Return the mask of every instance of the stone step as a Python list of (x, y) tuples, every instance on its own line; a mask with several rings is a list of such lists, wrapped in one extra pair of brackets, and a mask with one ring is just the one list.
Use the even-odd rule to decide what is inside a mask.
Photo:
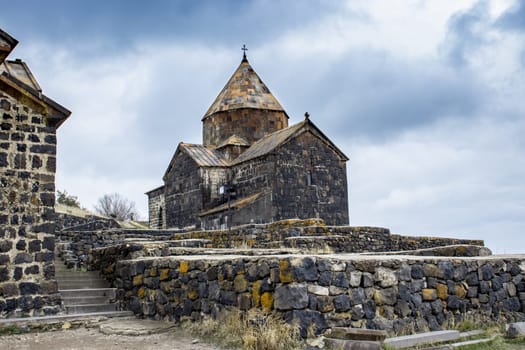
[(97, 281), (86, 283), (85, 281), (83, 282), (63, 282), (59, 280), (57, 280), (59, 289), (93, 289), (108, 288), (109, 286), (108, 282), (102, 281)]
[(96, 318), (105, 317), (109, 318), (120, 317), (130, 317), (134, 316), (133, 312), (129, 311), (110, 311), (106, 312), (85, 313), (79, 314), (62, 314), (50, 316), (33, 317), (19, 318), (14, 318), (0, 319), (0, 325), (4, 326), (13, 325), (25, 324), (34, 322), (45, 323), (52, 323), (64, 321), (75, 320), (80, 320), (92, 318)]
[(335, 339), (352, 340), (377, 341), (381, 342), (385, 340), (387, 336), (387, 332), (382, 330), (374, 330), (357, 328), (333, 327), (331, 332), (327, 337)]
[(329, 349), (355, 350), (381, 350), (382, 348), (381, 342), (377, 341), (371, 341), (351, 340), (337, 339), (329, 338), (325, 338), (324, 341), (325, 345), (327, 345)]
[(117, 306), (116, 302), (111, 304), (97, 304), (75, 305), (65, 305), (65, 309), (67, 314), (76, 314), (95, 313), (104, 312), (117, 311)]
[(55, 276), (58, 282), (80, 282), (84, 281), (86, 284), (92, 282), (105, 282), (107, 281), (97, 275), (92, 274), (88, 274), (84, 276), (82, 275), (66, 275), (64, 276), (55, 274)]
[(90, 289), (59, 289), (59, 293), (61, 294), (63, 298), (86, 297), (107, 297), (110, 299), (116, 299), (116, 288), (92, 288)]
[(198, 248), (207, 247), (210, 243), (211, 245), (212, 241), (207, 239), (180, 239), (182, 240), (170, 241), (169, 244), (172, 247), (187, 247)]
[(429, 347), (422, 348), (418, 348), (418, 349), (423, 350), (448, 350), (461, 349), (466, 347), (470, 347), (474, 345), (478, 345), (488, 343), (494, 341), (497, 337), (497, 335), (494, 335), (493, 337), (487, 338), (476, 339), (467, 341), (452, 343)]
[(383, 343), (395, 349), (400, 349), (412, 347), (423, 344), (430, 344), (434, 343), (447, 342), (456, 340), (460, 338), (460, 332), (455, 330), (435, 331), (416, 334), (412, 335), (388, 338)]
[(96, 297), (90, 296), (92, 297), (86, 296), (80, 296), (76, 297), (62, 298), (64, 305), (68, 306), (69, 305), (80, 305), (101, 304), (107, 304), (111, 303), (112, 299), (107, 296), (94, 296)]

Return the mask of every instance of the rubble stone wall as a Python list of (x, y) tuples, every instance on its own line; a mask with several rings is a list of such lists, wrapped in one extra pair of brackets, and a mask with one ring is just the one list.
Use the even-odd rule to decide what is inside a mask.
[(455, 258), (430, 258), (382, 257), (306, 256), (240, 256), (235, 258), (206, 256), (187, 256), (156, 258), (142, 258), (117, 262), (112, 278), (114, 284), (118, 289), (117, 295), (126, 307), (137, 315), (155, 319), (179, 320), (184, 317), (198, 319), (204, 315), (215, 316), (227, 306), (246, 310), (253, 308), (280, 313), (289, 321), (298, 320), (303, 337), (312, 323), (318, 333), (335, 326), (346, 326), (387, 330), (394, 334), (403, 334), (415, 331), (438, 330), (466, 318), (473, 321), (497, 320), (501, 318), (523, 320), (525, 315), (525, 257)]
[(108, 247), (128, 242), (132, 240), (167, 241), (178, 241), (197, 240), (201, 242), (200, 246), (208, 248), (226, 248), (230, 239), (233, 247), (260, 248), (296, 248), (306, 252), (332, 252), (336, 253), (389, 252), (413, 250), (455, 245), (466, 245), (483, 246), (484, 242), (480, 240), (472, 240), (434, 237), (415, 237), (390, 234), (389, 229), (373, 227), (325, 226), (322, 220), (312, 219), (308, 220), (286, 220), (268, 224), (253, 224), (233, 227), (231, 233), (226, 230), (200, 231), (170, 230), (112, 229), (106, 229), (94, 231), (74, 230), (66, 230), (55, 233), (58, 241), (71, 243), (70, 248), (76, 256), (88, 255), (92, 248)]
[(58, 312), (61, 300), (57, 290), (53, 264), (55, 243), (54, 232), (54, 219), (56, 152), (56, 128), (49, 126), (44, 116), (30, 109), (5, 93), (0, 92), (0, 317), (10, 317), (52, 314)]

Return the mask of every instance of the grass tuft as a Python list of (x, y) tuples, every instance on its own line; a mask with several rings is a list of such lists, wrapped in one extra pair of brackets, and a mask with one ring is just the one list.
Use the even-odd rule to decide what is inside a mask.
[(206, 341), (227, 347), (241, 348), (245, 350), (293, 350), (302, 348), (302, 341), (299, 334), (299, 330), (297, 326), (288, 324), (281, 318), (272, 314), (265, 315), (259, 311), (249, 311), (245, 313), (237, 310), (224, 311), (222, 315), (215, 320), (210, 318), (206, 318), (200, 322), (186, 325), (193, 334), (202, 338)]

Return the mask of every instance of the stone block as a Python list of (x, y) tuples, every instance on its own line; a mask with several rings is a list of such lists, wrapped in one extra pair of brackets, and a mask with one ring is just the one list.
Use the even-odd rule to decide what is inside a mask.
[(393, 288), (388, 288), (384, 289), (379, 289), (375, 291), (374, 296), (374, 300), (377, 305), (394, 305), (397, 299), (397, 289)]
[(13, 242), (9, 240), (0, 240), (0, 253), (4, 253), (8, 252), (12, 249), (13, 245)]
[(263, 309), (264, 310), (268, 311), (273, 309), (274, 300), (273, 295), (272, 293), (268, 292), (264, 292), (261, 296), (261, 306)]
[(422, 292), (422, 296), (423, 300), (427, 301), (431, 301), (436, 300), (437, 296), (437, 292), (436, 289), (423, 289)]
[(329, 288), (321, 286), (308, 284), (307, 290), (308, 288), (308, 293), (323, 296), (328, 296), (329, 294)]
[(289, 284), (280, 286), (275, 289), (274, 300), (274, 305), (275, 309), (279, 310), (302, 309), (306, 308), (308, 305), (308, 300), (307, 289), (305, 285), (296, 283)]
[(448, 298), (448, 286), (444, 284), (438, 283), (436, 286), (437, 297), (442, 300), (447, 300)]
[(252, 306), (252, 301), (251, 294), (249, 293), (242, 293), (238, 295), (237, 300), (238, 298), (237, 303), (238, 307), (242, 310), (247, 310), (251, 308)]
[(435, 331), (416, 334), (412, 335), (388, 338), (383, 343), (396, 349), (406, 348), (413, 347), (423, 344), (443, 342), (456, 340), (460, 338), (460, 331), (446, 331)]
[(293, 281), (292, 268), (289, 260), (280, 260), (279, 263), (279, 279), (281, 283), (290, 283)]
[(363, 319), (363, 318), (366, 315), (362, 304), (357, 304), (359, 305), (354, 305), (351, 310), (351, 319), (355, 321)]
[(377, 341), (381, 342), (385, 340), (388, 335), (386, 331), (382, 330), (376, 330), (355, 328), (337, 327), (333, 327), (328, 337), (338, 339), (355, 340)]
[(312, 281), (316, 281), (318, 278), (318, 271), (314, 260), (310, 257), (305, 257), (303, 258), (296, 258), (291, 261), (292, 269), (292, 274), (295, 282)]
[(314, 335), (318, 335), (323, 333), (328, 327), (328, 325), (322, 313), (316, 311), (306, 310), (295, 310), (287, 312), (285, 316), (285, 320), (290, 323), (297, 322), (299, 326), (299, 329), (301, 337), (306, 338), (308, 334), (308, 329), (313, 326)]
[(354, 271), (350, 272), (350, 278), (349, 283), (351, 287), (358, 287), (361, 285), (362, 273), (363, 272), (357, 271)]
[(21, 295), (31, 295), (38, 294), (41, 290), (39, 284), (30, 282), (21, 282), (19, 285), (19, 290)]
[(350, 308), (350, 299), (348, 295), (345, 294), (334, 297), (333, 302), (334, 307), (337, 313), (338, 312), (344, 312), (349, 310)]
[(143, 284), (143, 275), (137, 275), (133, 277), (133, 283), (132, 281), (133, 286), (139, 286)]
[(332, 301), (332, 297), (328, 296), (319, 296), (315, 299), (317, 299), (317, 310), (323, 313), (329, 312), (334, 310), (334, 305)]
[(29, 263), (33, 262), (33, 258), (30, 254), (24, 253), (20, 253), (16, 255), (14, 261), (15, 264), (20, 264)]
[(246, 279), (244, 274), (240, 274), (236, 276), (234, 280), (234, 288), (235, 292), (240, 293), (247, 291), (248, 287), (248, 282)]
[(376, 271), (375, 275), (374, 276), (374, 280), (379, 283), (380, 286), (384, 288), (391, 287), (397, 284), (398, 281), (396, 275), (393, 270), (388, 269), (381, 267), (379, 267)]
[(353, 350), (382, 350), (381, 342), (350, 340), (336, 339), (330, 338), (325, 338), (324, 342), (330, 349)]
[(511, 338), (525, 337), (525, 322), (516, 322), (518, 323), (513, 323), (509, 324), (507, 331), (507, 335), (510, 339)]

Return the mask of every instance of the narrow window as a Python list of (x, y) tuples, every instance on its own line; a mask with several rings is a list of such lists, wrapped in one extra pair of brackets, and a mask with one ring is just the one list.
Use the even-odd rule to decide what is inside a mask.
[(159, 207), (158, 220), (158, 228), (162, 229), (163, 227), (163, 208), (161, 207)]
[(307, 186), (311, 186), (312, 184), (312, 175), (311, 171), (308, 171), (307, 174)]

